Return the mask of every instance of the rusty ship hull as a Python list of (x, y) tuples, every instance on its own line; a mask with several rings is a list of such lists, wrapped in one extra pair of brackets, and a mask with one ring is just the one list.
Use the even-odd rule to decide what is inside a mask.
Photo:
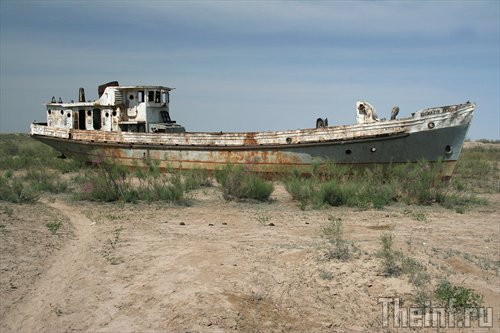
[[(142, 166), (148, 160), (157, 160), (162, 168), (218, 170), (228, 164), (243, 165), (249, 170), (259, 172), (279, 172), (286, 168), (294, 167), (307, 172), (314, 163), (323, 163), (329, 161), (341, 164), (360, 166), (370, 166), (383, 164), (414, 162), (424, 159), (428, 161), (444, 161), (446, 165), (445, 176), (451, 176), (455, 162), (459, 157), (475, 108), (474, 104), (468, 102), (464, 104), (424, 109), (417, 111), (407, 118), (345, 125), (296, 130), (265, 132), (210, 133), (196, 132), (162, 133), (92, 130), (51, 126), (45, 123), (32, 123), (31, 128), (32, 137), (51, 146), (66, 156), (85, 161), (92, 162), (104, 157), (130, 167)], [(63, 115), (64, 104), (60, 111)]]

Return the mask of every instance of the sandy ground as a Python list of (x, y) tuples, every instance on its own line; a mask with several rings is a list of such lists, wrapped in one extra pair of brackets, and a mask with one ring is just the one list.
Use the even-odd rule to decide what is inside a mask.
[[(407, 304), (411, 304), (416, 291), (406, 276), (384, 277), (381, 261), (376, 254), (380, 247), (379, 237), (388, 231), (396, 235), (395, 247), (424, 264), (434, 284), (442, 278), (484, 294), (484, 305), (493, 308), (493, 328), (482, 329), (473, 321), (471, 329), (457, 330), (498, 332), (500, 325), (500, 280), (498, 275), (500, 220), (500, 194), (487, 194), (490, 205), (474, 207), (463, 214), (437, 206), (421, 207), (396, 204), (381, 210), (364, 211), (348, 208), (330, 208), (302, 211), (281, 186), (277, 185), (272, 203), (247, 203), (225, 202), (217, 188), (205, 188), (193, 192), (190, 206), (158, 204), (108, 204), (72, 201), (64, 197), (45, 197), (35, 205), (18, 205), (0, 202), (0, 275), (0, 332), (53, 332), (74, 331), (125, 332), (136, 331), (199, 332), (256, 331), (331, 332), (383, 332), (402, 331), (383, 326), (381, 297), (399, 297)], [(327, 224), (329, 215), (341, 218), (344, 223), (345, 235), (357, 248), (352, 259), (345, 262), (325, 259), (321, 228)], [(55, 235), (45, 225), (57, 221), (63, 223)]]

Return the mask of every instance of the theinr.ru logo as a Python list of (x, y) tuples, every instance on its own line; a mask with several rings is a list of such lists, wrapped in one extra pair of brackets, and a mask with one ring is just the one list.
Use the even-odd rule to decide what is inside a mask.
[(433, 307), (431, 302), (426, 302), (425, 306), (421, 307), (403, 307), (401, 299), (397, 297), (379, 297), (377, 302), (381, 305), (382, 323), (383, 327), (403, 328), (407, 327), (416, 328), (469, 328), (474, 326), (482, 328), (489, 328), (493, 327), (493, 307), (479, 307), (456, 309), (451, 302), (447, 307)]

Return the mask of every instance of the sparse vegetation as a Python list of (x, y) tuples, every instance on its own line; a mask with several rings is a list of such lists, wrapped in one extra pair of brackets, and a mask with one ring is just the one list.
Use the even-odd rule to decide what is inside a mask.
[(326, 280), (332, 280), (333, 278), (333, 273), (329, 271), (324, 270), (320, 270), (319, 272), (320, 276), (321, 279)]
[(409, 280), (417, 287), (421, 286), (429, 280), (428, 274), (424, 272), (426, 268), (413, 258), (404, 255), (403, 252), (393, 249), (394, 241), (394, 235), (390, 233), (385, 233), (380, 238), (381, 248), (377, 254), (382, 260), (383, 264), (383, 272), (389, 276), (397, 276), (402, 274), (406, 274), (409, 276)]
[(381, 250), (376, 254), (382, 259), (383, 265), (383, 272), (389, 276), (398, 276), (401, 272), (401, 268), (399, 264), (402, 256), (402, 253), (393, 249), (392, 247), (394, 238), (393, 234), (383, 234), (380, 238), (381, 243), (382, 247)]
[(58, 318), (59, 317), (63, 314), (63, 312), (60, 305), (58, 303), (54, 308), (54, 312)]
[(1, 211), (9, 216), (9, 217), (12, 216), (13, 212), (13, 210), (10, 206), (6, 205), (3, 205)]
[(19, 170), (38, 169), (42, 170), (47, 169), (57, 170), (65, 173), (79, 170), (81, 163), (72, 159), (60, 159), (56, 157), (62, 155), (50, 147), (42, 143), (30, 138), (28, 134), (2, 134), (0, 137), (0, 170)]
[(8, 171), (1, 175), (0, 176), (0, 200), (15, 203), (31, 203), (36, 202), (39, 198), (38, 193), (33, 189), (24, 184), (19, 177), (13, 176), (12, 172)]
[[(409, 205), (429, 205), (437, 203), (447, 208), (462, 212), (468, 207), (473, 205), (484, 204), (485, 200), (478, 199), (473, 193), (463, 193), (456, 188), (464, 188), (464, 184), (454, 187), (440, 179), (444, 166), (441, 162), (430, 163), (423, 160), (416, 163), (409, 163), (393, 165), (371, 169), (351, 169), (345, 166), (338, 166), (331, 162), (324, 165), (313, 165), (312, 174), (309, 178), (305, 178), (297, 171), (293, 172), (284, 179), (285, 188), (299, 204), (300, 208), (305, 209), (310, 203), (313, 208), (320, 208), (326, 205), (356, 207), (362, 209), (374, 208), (379, 209), (393, 202), (403, 202)], [(417, 219), (424, 218), (420, 215)]]
[[(424, 308), (428, 306), (432, 296), (432, 294), (428, 287), (431, 280), (431, 275), (426, 271), (426, 267), (413, 258), (405, 255), (400, 251), (393, 249), (394, 238), (394, 234), (384, 234), (380, 237), (381, 249), (377, 254), (382, 260), (383, 264), (383, 273), (389, 276), (393, 276), (406, 275), (410, 283), (414, 286), (416, 291), (415, 298), (415, 303), (420, 307)], [(410, 251), (412, 248), (412, 240), (407, 241)]]
[[(392, 185), (388, 184), (377, 185), (369, 179), (362, 179), (356, 174), (350, 174), (348, 167), (336, 168), (330, 162), (329, 168), (322, 172), (318, 171), (318, 175), (307, 178), (303, 178), (299, 173), (294, 173), (284, 180), (286, 190), (291, 194), (294, 199), (300, 201), (300, 209), (305, 209), (309, 203), (314, 208), (320, 208), (325, 205), (336, 206), (346, 206), (367, 209), (371, 207), (376, 208), (381, 208), (386, 205), (393, 199), (394, 193), (394, 189)], [(329, 169), (332, 173), (327, 173)]]
[(59, 229), (62, 225), (62, 222), (60, 221), (54, 221), (56, 222), (47, 223), (46, 226), (48, 229), (52, 234), (56, 234)]
[(116, 227), (113, 231), (112, 236), (114, 237), (107, 239), (105, 247), (102, 253), (103, 257), (111, 264), (116, 265), (120, 264), (124, 262), (123, 258), (114, 254), (114, 252), (120, 239), (120, 235), (122, 230), (123, 230), (123, 227), (119, 226), (121, 227)]
[(184, 183), (184, 187), (186, 191), (197, 189), (201, 187), (209, 187), (213, 185), (207, 170), (197, 169), (187, 170), (182, 173), (182, 178)]
[(43, 170), (38, 169), (29, 169), (23, 178), (27, 183), (31, 184), (31, 188), (36, 191), (41, 192), (60, 193), (64, 193), (69, 189), (69, 185), (67, 181), (63, 180), (58, 172)]
[(267, 225), (267, 223), (268, 223), (270, 219), (269, 216), (265, 215), (258, 215), (260, 216), (256, 216), (256, 219), (260, 225)]
[[(299, 204), (301, 210), (309, 206), (317, 209), (326, 206), (347, 206), (361, 209), (382, 208), (392, 202), (399, 201), (409, 204), (426, 205), (436, 203), (462, 214), (471, 206), (484, 204), (485, 200), (477, 198), (473, 191), (500, 191), (500, 184), (493, 180), (499, 177), (499, 147), (476, 147), (463, 151), (450, 184), (437, 180), (444, 164), (423, 161), (371, 169), (353, 169), (330, 161), (324, 164), (313, 162), (311, 177), (305, 178), (298, 171), (290, 172), (284, 180), (285, 188)], [(37, 201), (40, 193), (72, 193), (75, 198), (80, 200), (136, 202), (140, 200), (149, 201), (182, 202), (186, 192), (204, 186), (211, 186), (212, 182), (207, 172), (203, 170), (194, 170), (183, 172), (171, 170), (168, 175), (159, 171), (157, 161), (145, 161), (145, 167), (133, 173), (109, 160), (99, 159), (90, 168), (73, 159), (58, 159), (59, 152), (22, 134), (5, 134), (0, 137), (0, 168), (4, 173), (0, 180), (0, 199), (17, 203), (28, 203)], [(248, 200), (267, 201), (274, 188), (272, 183), (255, 174), (246, 172), (242, 166), (228, 166), (215, 174), (226, 200)], [(79, 176), (61, 177), (64, 173), (80, 171)], [(140, 186), (134, 185), (133, 178), (139, 179)]]
[(434, 295), (440, 304), (448, 309), (448, 311), (457, 312), (463, 312), (467, 308), (476, 308), (482, 305), (483, 299), (482, 295), (478, 294), (478, 293), (471, 289), (466, 288), (462, 286), (458, 286), (452, 285), (448, 280), (441, 280), (434, 291)]
[(267, 181), (260, 176), (254, 173), (248, 172), (241, 166), (226, 165), (222, 170), (218, 170), (215, 174), (216, 179), (223, 191), (224, 198), (229, 201), (236, 200), (247, 199), (261, 201), (267, 201), (274, 189), (273, 184), (269, 181)]
[(420, 221), (427, 221), (427, 217), (425, 212), (421, 210), (404, 209), (404, 215), (407, 216), (411, 217), (413, 220)]
[(322, 236), (326, 241), (326, 246), (324, 250), (325, 257), (329, 260), (335, 259), (342, 261), (346, 261), (352, 256), (353, 248), (353, 244), (352, 244), (344, 238), (343, 227), (343, 223), (341, 219), (333, 216), (329, 216), (329, 223), (321, 229)]
[(500, 193), (500, 182), (497, 181), (500, 177), (500, 170), (499, 166), (500, 160), (500, 145), (493, 147), (476, 147), (463, 150), (455, 168), (451, 183), (454, 188), (458, 191), (480, 192), (487, 192)]

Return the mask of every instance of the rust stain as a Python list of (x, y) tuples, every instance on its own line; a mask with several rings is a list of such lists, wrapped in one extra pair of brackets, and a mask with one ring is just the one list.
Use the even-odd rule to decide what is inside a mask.
[(255, 133), (251, 132), (249, 132), (245, 134), (244, 145), (256, 145), (257, 143), (256, 139), (255, 138)]

